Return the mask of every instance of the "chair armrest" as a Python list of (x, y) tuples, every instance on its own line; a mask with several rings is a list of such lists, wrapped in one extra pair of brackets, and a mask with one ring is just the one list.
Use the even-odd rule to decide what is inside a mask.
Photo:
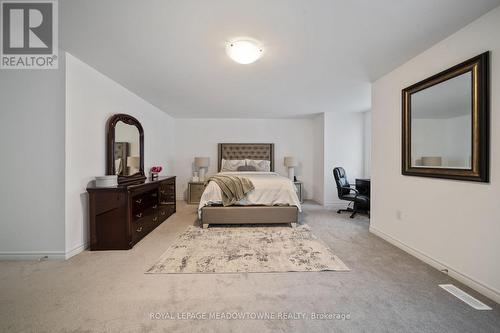
[(356, 194), (357, 196), (359, 193), (360, 192), (356, 189), (351, 187), (341, 187), (342, 189), (351, 190), (349, 191), (354, 191)]

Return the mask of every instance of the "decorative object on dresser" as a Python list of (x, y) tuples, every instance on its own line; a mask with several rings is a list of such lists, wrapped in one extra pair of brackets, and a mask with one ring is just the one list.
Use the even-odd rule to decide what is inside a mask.
[(196, 181), (190, 181), (188, 184), (188, 204), (199, 204), (200, 202), (201, 197), (205, 188), (204, 182)]
[(207, 157), (195, 157), (195, 166), (199, 172), (199, 181), (203, 182), (205, 179), (205, 168), (208, 168), (209, 166), (209, 158)]
[(303, 183), (300, 181), (294, 181), (294, 184), (297, 189), (297, 194), (299, 198), (300, 203), (302, 203), (304, 202), (303, 195)]
[(288, 169), (288, 176), (290, 180), (294, 181), (294, 168), (298, 166), (298, 163), (295, 157), (291, 156), (288, 156), (284, 158), (284, 164)]
[(117, 175), (109, 175), (105, 176), (97, 176), (95, 180), (95, 186), (98, 187), (113, 187), (118, 185), (117, 179), (118, 179)]
[(151, 180), (154, 180), (159, 178), (159, 174), (163, 169), (163, 167), (161, 166), (154, 166), (150, 168)]
[(146, 178), (144, 170), (144, 131), (142, 126), (138, 120), (130, 115), (122, 114), (116, 114), (109, 118), (107, 125), (107, 136), (106, 153), (107, 175), (118, 175), (118, 184), (129, 184), (144, 181)]
[(87, 188), (89, 195), (90, 239), (90, 250), (119, 250), (130, 249), (140, 240), (164, 221), (176, 211), (175, 192), (175, 177), (161, 177), (156, 180), (148, 180), (143, 183), (110, 187), (97, 187), (93, 184)]

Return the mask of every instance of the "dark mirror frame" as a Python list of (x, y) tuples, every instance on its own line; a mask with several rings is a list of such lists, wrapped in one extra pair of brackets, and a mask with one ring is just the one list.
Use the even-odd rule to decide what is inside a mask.
[(140, 165), (139, 172), (133, 175), (127, 176), (118, 176), (118, 185), (124, 185), (144, 182), (146, 178), (144, 170), (144, 131), (140, 122), (135, 118), (126, 114), (116, 114), (109, 118), (107, 124), (106, 165), (106, 175), (114, 175), (115, 171), (114, 148), (115, 150), (115, 128), (117, 123), (121, 121), (129, 125), (135, 126), (138, 130), (140, 143)]
[[(402, 174), (406, 175), (483, 182), (489, 182), (489, 51), (457, 65), (402, 90)], [(438, 168), (426, 167), (412, 167), (411, 162), (411, 96), (415, 93), (433, 86), (468, 72), (472, 73), (472, 89), (471, 140), (472, 146), (471, 169)]]

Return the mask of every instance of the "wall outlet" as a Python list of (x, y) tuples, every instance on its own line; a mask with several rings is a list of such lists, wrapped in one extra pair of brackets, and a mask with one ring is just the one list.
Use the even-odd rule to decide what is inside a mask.
[(401, 220), (400, 221), (403, 219), (403, 215), (401, 210), (397, 210), (396, 212), (396, 216), (397, 220)]

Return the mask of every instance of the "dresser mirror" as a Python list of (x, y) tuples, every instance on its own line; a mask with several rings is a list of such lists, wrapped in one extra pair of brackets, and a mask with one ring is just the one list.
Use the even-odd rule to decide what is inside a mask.
[(407, 88), (402, 91), (403, 146), (402, 155), (402, 174), (408, 175), (488, 182), (488, 139), (488, 53), (484, 53)]
[(125, 114), (119, 114), (112, 116), (108, 121), (107, 132), (107, 175), (118, 175), (118, 184), (122, 185), (127, 184), (143, 182), (145, 180), (144, 163), (144, 136), (143, 129), (139, 121), (133, 117)]

